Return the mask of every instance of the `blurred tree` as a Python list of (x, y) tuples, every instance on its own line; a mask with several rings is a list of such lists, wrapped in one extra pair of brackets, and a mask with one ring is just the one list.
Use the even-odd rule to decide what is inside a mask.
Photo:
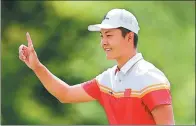
[(2, 84), (1, 88), (2, 98), (2, 124), (12, 125), (13, 124), (107, 124), (106, 116), (103, 110), (97, 102), (74, 104), (62, 104), (50, 94), (45, 89), (32, 71), (23, 64), (18, 58), (18, 47), (22, 44), (27, 44), (25, 36), (26, 32), (30, 33), (34, 43), (35, 48), (42, 63), (54, 74), (71, 85), (83, 82), (93, 78), (115, 63), (114, 61), (107, 61), (99, 45), (99, 34), (88, 32), (87, 27), (89, 24), (100, 23), (106, 12), (113, 8), (124, 8), (134, 13), (138, 19), (141, 29), (139, 36), (139, 49), (147, 60), (153, 63), (158, 67), (165, 72), (171, 83), (171, 87), (173, 99), (174, 109), (176, 124), (195, 124), (195, 70), (195, 42), (195, 3), (190, 1), (170, 2), (157, 2), (115, 1), (111, 2), (103, 1), (48, 1), (2, 1), (1, 5), (2, 19), (1, 18), (2, 28), (2, 59)]

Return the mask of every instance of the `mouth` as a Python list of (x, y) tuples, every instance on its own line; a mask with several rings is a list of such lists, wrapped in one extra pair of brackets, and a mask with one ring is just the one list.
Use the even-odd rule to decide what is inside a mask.
[(104, 48), (105, 52), (109, 52), (113, 49), (110, 48)]

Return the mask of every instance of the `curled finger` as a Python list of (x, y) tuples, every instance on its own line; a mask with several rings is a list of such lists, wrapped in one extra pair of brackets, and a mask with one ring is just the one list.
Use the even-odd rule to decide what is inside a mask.
[(19, 56), (19, 57), (21, 60), (25, 60), (26, 58), (24, 55), (24, 51), (20, 51)]

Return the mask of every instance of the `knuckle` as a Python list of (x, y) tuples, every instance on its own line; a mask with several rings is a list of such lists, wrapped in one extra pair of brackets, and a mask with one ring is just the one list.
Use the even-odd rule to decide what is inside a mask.
[(19, 48), (19, 50), (22, 50), (23, 46), (21, 45)]
[(19, 56), (19, 59), (22, 60), (21, 56)]
[(19, 53), (19, 55), (22, 55), (23, 53), (24, 52), (20, 50)]
[(19, 47), (19, 48), (23, 47), (23, 45), (22, 43)]

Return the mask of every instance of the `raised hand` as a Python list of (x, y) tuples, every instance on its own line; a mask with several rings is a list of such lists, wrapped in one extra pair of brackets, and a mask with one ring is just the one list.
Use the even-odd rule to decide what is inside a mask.
[(20, 45), (19, 50), (19, 59), (25, 63), (30, 69), (35, 70), (40, 64), (40, 62), (34, 49), (33, 44), (33, 43), (30, 36), (28, 32), (27, 31), (26, 35), (28, 43), (28, 46), (22, 45), (24, 44)]

